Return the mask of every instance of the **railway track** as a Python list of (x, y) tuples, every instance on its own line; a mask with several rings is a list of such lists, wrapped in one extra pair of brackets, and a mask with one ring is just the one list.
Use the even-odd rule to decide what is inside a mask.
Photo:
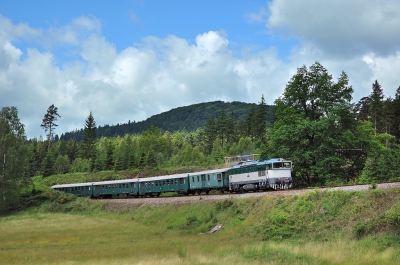
[[(287, 196), (302, 195), (308, 192), (314, 191), (316, 189), (292, 189), (290, 190), (283, 190), (263, 192), (234, 193), (201, 195), (161, 197), (149, 198), (148, 197), (142, 198), (111, 199), (99, 199), (99, 201), (106, 203), (108, 207), (119, 209), (125, 209), (134, 206), (158, 205), (173, 204), (191, 203), (205, 201), (213, 201), (234, 198), (247, 198), (251, 197), (274, 196)], [(360, 191), (369, 189), (371, 185), (356, 185), (352, 186), (346, 186), (326, 188), (319, 188), (320, 192), (327, 190), (331, 191), (335, 190), (352, 191)], [(392, 183), (385, 183), (377, 184), (377, 189), (382, 189), (400, 187), (400, 182), (394, 182)]]

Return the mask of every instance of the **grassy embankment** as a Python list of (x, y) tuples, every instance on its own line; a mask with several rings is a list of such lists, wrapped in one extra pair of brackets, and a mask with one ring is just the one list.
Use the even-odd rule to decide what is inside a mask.
[[(313, 191), (303, 196), (281, 197), (268, 196), (248, 199), (228, 199), (217, 202), (202, 202), (200, 198), (198, 203), (177, 205), (134, 207), (128, 210), (119, 210), (107, 209), (103, 203), (47, 190), (42, 196), (50, 199), (37, 207), (0, 217), (0, 264), (400, 264), (400, 189), (372, 190), (364, 192), (329, 192)], [(210, 228), (219, 223), (225, 224), (224, 228), (213, 234), (206, 233)]]

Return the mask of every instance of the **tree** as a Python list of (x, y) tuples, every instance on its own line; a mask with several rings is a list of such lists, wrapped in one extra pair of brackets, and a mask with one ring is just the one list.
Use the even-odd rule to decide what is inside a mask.
[(216, 130), (217, 128), (217, 133), (221, 141), (222, 150), (224, 148), (224, 144), (226, 140), (228, 132), (228, 129), (227, 118), (224, 110), (222, 108), (221, 112), (218, 117)]
[(55, 104), (52, 104), (48, 109), (46, 114), (45, 114), (43, 119), (42, 122), (41, 127), (45, 129), (45, 132), (50, 132), (47, 134), (48, 142), (48, 152), (50, 148), (50, 146), (51, 140), (54, 133), (55, 127), (59, 126), (53, 122), (57, 120), (57, 117), (61, 117), (58, 113), (58, 108), (53, 105)]
[(370, 107), (369, 111), (374, 128), (376, 132), (383, 132), (384, 122), (383, 123), (384, 118), (383, 111), (383, 100), (384, 98), (383, 91), (380, 85), (377, 80), (373, 83), (372, 88), (372, 92), (370, 96)]
[(359, 102), (355, 105), (354, 112), (357, 119), (358, 120), (370, 120), (370, 97), (362, 97)]
[(226, 134), (227, 141), (228, 143), (232, 143), (235, 142), (237, 137), (236, 138), (235, 130), (236, 122), (235, 117), (233, 112), (233, 110), (227, 120), (227, 136)]
[(255, 137), (260, 140), (264, 143), (266, 143), (265, 133), (266, 133), (267, 126), (266, 122), (267, 114), (267, 106), (264, 99), (264, 97), (262, 94), (261, 102), (259, 102), (257, 114), (256, 112), (255, 116), (255, 120), (254, 129)]
[(58, 156), (54, 163), (54, 167), (55, 173), (60, 174), (64, 174), (69, 172), (70, 165), (69, 160), (67, 155), (58, 155)]
[[(355, 175), (350, 176), (345, 172), (359, 172), (360, 163), (356, 162), (365, 159), (365, 150), (368, 149), (369, 131), (359, 129), (360, 125), (355, 119), (350, 105), (353, 89), (348, 84), (348, 77), (343, 71), (336, 82), (332, 81), (332, 77), (322, 65), (317, 62), (308, 69), (304, 66), (300, 68), (288, 83), (282, 96), (275, 101), (276, 121), (271, 131), (268, 151), (278, 157), (284, 157), (293, 160), (299, 182), (303, 179), (309, 186), (312, 182), (322, 184), (338, 180), (346, 181)], [(340, 152), (344, 150), (354, 150), (354, 152)]]
[(211, 114), (210, 118), (206, 121), (205, 128), (205, 135), (206, 152), (207, 154), (211, 154), (213, 146), (213, 144), (217, 136), (217, 125), (216, 123), (214, 114)]
[(96, 124), (94, 120), (94, 118), (91, 111), (88, 117), (85, 122), (84, 131), (83, 142), (81, 146), (81, 157), (83, 158), (95, 160), (95, 141), (97, 136), (96, 131)]
[(391, 132), (396, 138), (397, 143), (399, 143), (400, 141), (400, 86), (399, 86), (396, 91), (396, 93), (393, 102), (393, 107), (394, 117), (393, 122), (391, 126)]
[(42, 162), (41, 167), (41, 172), (43, 177), (47, 177), (52, 175), (55, 174), (54, 166), (55, 162), (55, 158), (53, 152), (49, 151), (46, 155)]
[(255, 134), (255, 128), (256, 122), (255, 118), (256, 114), (255, 106), (253, 105), (251, 105), (245, 121), (245, 125), (246, 135), (243, 136), (249, 137), (253, 140), (254, 140)]
[(27, 160), (27, 147), (25, 143), (26, 139), (24, 128), (24, 125), (20, 121), (18, 117), (18, 112), (16, 107), (3, 107), (0, 113), (0, 212), (8, 211), (19, 206), (20, 190), (28, 183)]

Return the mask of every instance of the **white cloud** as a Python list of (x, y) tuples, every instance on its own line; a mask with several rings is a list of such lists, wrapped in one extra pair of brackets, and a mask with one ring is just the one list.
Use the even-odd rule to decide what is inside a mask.
[(273, 90), (278, 94), (273, 78), (267, 76), (275, 73), (271, 64), (280, 63), (275, 52), (271, 51), (244, 55), (242, 59), (235, 59), (228, 47), (229, 41), (223, 33), (211, 31), (197, 35), (195, 43), (170, 35), (165, 38), (149, 37), (137, 46), (132, 46), (118, 52), (113, 44), (108, 42), (97, 25), (98, 19), (91, 22), (89, 18), (84, 17), (73, 21), (68, 25), (47, 30), (55, 34), (49, 34), (46, 45), (51, 48), (61, 44), (75, 45), (79, 58), (59, 64), (53, 52), (42, 52), (36, 49), (28, 49), (25, 59), (21, 60), (22, 51), (12, 44), (11, 39), (3, 43), (0, 53), (9, 59), (0, 72), (0, 106), (13, 105), (18, 107), (21, 119), (25, 124), (29, 137), (44, 135), (39, 125), (49, 105), (54, 104), (58, 107), (61, 117), (58, 121), (57, 133), (84, 127), (84, 121), (91, 110), (98, 125), (122, 123), (131, 120), (139, 121), (164, 111), (181, 106), (214, 100), (257, 102), (268, 87), (259, 83), (268, 81)]
[(314, 43), (322, 50), (334, 56), (339, 56), (343, 57), (356, 56), (371, 51), (377, 54), (383, 55), (387, 55), (397, 51), (400, 47), (400, 2), (397, 0), (373, 0), (369, 1), (359, 0), (343, 0), (325, 1), (315, 0), (293, 1), (275, 0), (269, 3), (269, 7), (271, 14), (266, 25), (270, 28), (277, 29), (304, 42), (310, 42)]
[(265, 8), (259, 8), (261, 9), (257, 11), (259, 12), (249, 12), (244, 14), (244, 16), (249, 23), (266, 23), (268, 18), (269, 14), (268, 10)]

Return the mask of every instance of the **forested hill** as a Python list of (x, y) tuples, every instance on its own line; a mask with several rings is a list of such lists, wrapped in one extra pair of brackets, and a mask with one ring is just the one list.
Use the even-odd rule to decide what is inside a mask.
[[(189, 106), (179, 107), (163, 113), (152, 116), (144, 121), (136, 122), (130, 122), (123, 124), (98, 126), (97, 131), (97, 137), (110, 137), (128, 134), (140, 133), (148, 129), (153, 125), (157, 127), (162, 131), (170, 131), (170, 132), (182, 130), (193, 131), (200, 127), (204, 127), (206, 121), (213, 113), (216, 118), (223, 109), (228, 117), (232, 112), (237, 119), (246, 118), (251, 106), (257, 107), (255, 103), (231, 102), (216, 101), (204, 103), (194, 104)], [(60, 138), (62, 140), (76, 139), (79, 143), (83, 137), (83, 127), (82, 129), (62, 134)], [(269, 122), (271, 115), (271, 106), (267, 106), (267, 122)]]

